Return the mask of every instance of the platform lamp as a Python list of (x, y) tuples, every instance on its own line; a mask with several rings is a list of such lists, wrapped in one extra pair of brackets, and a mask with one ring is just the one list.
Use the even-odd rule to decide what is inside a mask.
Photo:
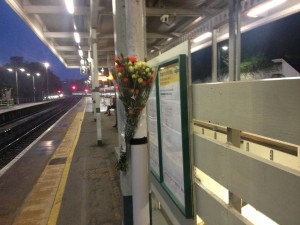
[(26, 70), (23, 68), (17, 68), (15, 69), (11, 68), (7, 68), (7, 69), (9, 72), (13, 72), (14, 70), (16, 77), (16, 90), (17, 100), (17, 104), (19, 104), (19, 92), (18, 88), (19, 90), (18, 85), (18, 71), (19, 69), (22, 73), (23, 72)]
[[(35, 84), (35, 75), (38, 76), (40, 76), (40, 73), (34, 73), (36, 74), (32, 74), (33, 86), (33, 100), (35, 103), (35, 91), (36, 93)], [(31, 74), (30, 73), (26, 73), (27, 76), (31, 76)]]
[(47, 62), (45, 62), (44, 65), (46, 69), (46, 77), (47, 91), (47, 99), (49, 99), (49, 92), (48, 77), (48, 67), (51, 65)]

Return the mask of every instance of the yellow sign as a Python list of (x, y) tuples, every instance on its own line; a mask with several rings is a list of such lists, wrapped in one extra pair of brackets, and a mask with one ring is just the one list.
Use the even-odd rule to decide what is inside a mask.
[(160, 87), (161, 86), (172, 85), (174, 83), (178, 83), (180, 79), (179, 76), (179, 67), (178, 63), (176, 63), (160, 69), (159, 74)]

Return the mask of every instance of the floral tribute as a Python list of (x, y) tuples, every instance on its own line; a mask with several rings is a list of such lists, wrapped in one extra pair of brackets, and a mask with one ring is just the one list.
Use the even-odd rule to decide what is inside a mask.
[(129, 56), (125, 58), (121, 53), (120, 57), (115, 57), (115, 68), (112, 72), (115, 82), (116, 80), (118, 95), (119, 93), (119, 99), (123, 102), (126, 116), (125, 133), (126, 152), (122, 152), (119, 160), (116, 164), (116, 168), (119, 170), (126, 171), (127, 166), (126, 159), (126, 153), (130, 146), (130, 141), (133, 137), (135, 133), (142, 111), (146, 105), (151, 89), (152, 85), (154, 81), (154, 76), (153, 69), (148, 66), (146, 62), (138, 61), (136, 57)]

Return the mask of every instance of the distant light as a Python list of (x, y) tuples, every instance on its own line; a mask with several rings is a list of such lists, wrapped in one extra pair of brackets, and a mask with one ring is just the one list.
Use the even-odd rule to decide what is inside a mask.
[(85, 90), (86, 94), (88, 91), (86, 88)]
[(65, 3), (67, 11), (71, 14), (75, 13), (74, 12), (74, 4), (73, 0), (65, 0)]
[(74, 38), (76, 42), (76, 43), (80, 43), (80, 36), (78, 32), (74, 32)]
[(75, 84), (74, 86), (73, 84), (72, 89), (75, 90), (76, 88)]
[(263, 13), (267, 11), (272, 8), (276, 7), (281, 4), (285, 2), (287, 0), (270, 0), (270, 1), (263, 3), (251, 9), (247, 14), (248, 17), (258, 17), (258, 15)]
[(13, 69), (12, 68), (8, 68), (6, 69), (10, 72), (13, 72)]
[(20, 68), (20, 71), (23, 72), (26, 70), (24, 68)]
[(225, 45), (221, 47), (223, 49), (221, 50), (227, 51), (228, 50), (228, 46)]
[(211, 37), (212, 35), (212, 33), (211, 32), (207, 32), (203, 34), (194, 39), (193, 42), (197, 43), (198, 42), (202, 41)]
[(32, 75), (30, 73), (26, 73), (27, 77), (28, 76)]
[(51, 65), (47, 62), (45, 62), (44, 65), (46, 68), (46, 69)]
[(37, 76), (40, 76), (40, 73), (36, 73)]
[(83, 57), (83, 52), (80, 48), (80, 50), (78, 50), (79, 56), (82, 57)]

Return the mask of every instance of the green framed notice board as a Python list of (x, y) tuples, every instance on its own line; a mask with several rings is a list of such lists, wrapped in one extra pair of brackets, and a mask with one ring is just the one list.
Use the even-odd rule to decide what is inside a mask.
[[(157, 128), (157, 142), (158, 151), (152, 151), (152, 154), (158, 154), (155, 156), (151, 155), (151, 146), (150, 149), (150, 166), (152, 172), (161, 184), (163, 188), (167, 193), (186, 218), (192, 217), (191, 177), (190, 160), (189, 133), (188, 104), (187, 59), (187, 55), (179, 55), (179, 56), (159, 64), (156, 71), (157, 71), (155, 90), (156, 94), (156, 109), (157, 117), (149, 129), (154, 131), (155, 121)], [(156, 163), (151, 165), (152, 159), (156, 159)], [(152, 117), (155, 117), (152, 110)]]

